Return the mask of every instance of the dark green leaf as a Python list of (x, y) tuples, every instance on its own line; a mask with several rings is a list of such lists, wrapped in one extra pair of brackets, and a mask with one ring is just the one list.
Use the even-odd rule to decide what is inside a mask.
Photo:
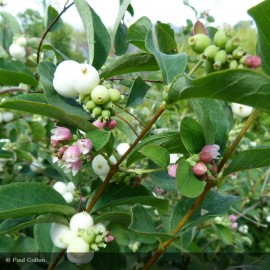
[(29, 122), (29, 125), (31, 129), (31, 136), (33, 137), (34, 141), (38, 141), (44, 139), (46, 135), (46, 131), (45, 127), (44, 127), (38, 122), (31, 121), (33, 122)]
[(152, 161), (160, 167), (163, 168), (167, 168), (169, 164), (170, 159), (169, 152), (164, 148), (158, 145), (147, 145), (143, 147), (142, 148), (140, 151), (143, 155)]
[(138, 160), (143, 158), (143, 156), (140, 152), (141, 149), (147, 145), (158, 145), (166, 149), (170, 153), (187, 153), (187, 151), (184, 146), (179, 132), (162, 132), (164, 133), (154, 135), (144, 140), (137, 145), (132, 151), (129, 155), (127, 161), (127, 166), (129, 166)]
[(13, 60), (6, 62), (2, 59), (0, 57), (0, 83), (6, 85), (18, 85), (21, 83), (28, 84), (34, 86), (36, 86), (38, 83), (35, 78), (31, 72), (22, 62)]
[(225, 176), (238, 171), (250, 169), (263, 167), (270, 166), (270, 150), (269, 146), (264, 148), (256, 149), (252, 149), (239, 152), (234, 158), (229, 165), (225, 170), (223, 174), (223, 176)]
[(177, 45), (174, 38), (174, 32), (170, 25), (158, 21), (155, 28), (157, 39), (157, 40), (159, 51), (168, 55), (177, 53)]
[(123, 23), (120, 23), (117, 30), (114, 42), (115, 52), (115, 54), (119, 56), (124, 54), (127, 50), (129, 45), (129, 43), (127, 39), (128, 30), (127, 26)]
[[(185, 225), (182, 230), (183, 232), (186, 228), (190, 228), (194, 226), (198, 225), (211, 218), (216, 216), (220, 216), (226, 214), (229, 209), (232, 205), (240, 200), (240, 197), (229, 195), (223, 195), (215, 191), (211, 190), (198, 208)], [(182, 219), (189, 210), (196, 200), (196, 199), (183, 198), (178, 202), (173, 211), (171, 216), (170, 225), (172, 231)]]
[(152, 31), (149, 31), (146, 38), (146, 49), (153, 53), (162, 73), (163, 79), (165, 84), (168, 85), (175, 79), (175, 77), (181, 74), (185, 71), (188, 61), (187, 55), (184, 53), (172, 55), (168, 55), (161, 52), (159, 50), (154, 42), (153, 37), (154, 39)]
[(111, 136), (111, 132), (102, 130), (101, 130), (96, 129), (89, 132), (88, 132), (86, 136), (91, 140), (96, 151), (98, 151), (102, 149), (109, 141)]
[(270, 30), (269, 26), (270, 22), (270, 15), (269, 17), (270, 9), (270, 2), (268, 1), (263, 1), (257, 5), (252, 8), (248, 10), (248, 14), (253, 18), (256, 24), (258, 30), (258, 34), (257, 53), (261, 58), (262, 60), (262, 68), (265, 73), (269, 75), (270, 73), (270, 57), (269, 53), (270, 43)]
[(182, 120), (180, 130), (182, 141), (188, 151), (192, 154), (198, 154), (205, 145), (205, 139), (202, 130), (201, 126), (199, 125), (197, 121), (189, 117), (186, 117)]
[(65, 55), (59, 50), (53, 46), (49, 44), (45, 44), (43, 45), (42, 45), (41, 49), (44, 50), (51, 50), (55, 52), (56, 57), (61, 59), (64, 60), (68, 60), (68, 57)]
[(255, 71), (242, 69), (243, 70), (230, 70), (215, 72), (198, 79), (191, 79), (185, 75), (181, 75), (172, 83), (168, 98), (170, 102), (172, 102), (183, 99), (198, 98), (204, 98), (219, 99), (251, 106), (263, 110), (270, 111), (270, 105), (268, 101), (270, 97), (270, 78)]
[(151, 179), (154, 186), (162, 189), (166, 191), (172, 192), (176, 192), (177, 191), (176, 186), (175, 178), (169, 176), (167, 171), (165, 172), (159, 172), (151, 174)]
[(77, 9), (83, 23), (84, 28), (86, 35), (88, 47), (89, 58), (89, 62), (90, 66), (93, 62), (94, 58), (94, 46), (94, 29), (92, 13), (87, 2), (85, 1), (78, 0), (74, 0), (75, 5)]
[(12, 152), (0, 149), (0, 158), (3, 159), (13, 159), (14, 157), (14, 153)]
[(9, 99), (1, 103), (0, 107), (12, 109), (20, 111), (30, 112), (30, 113), (42, 115), (53, 118), (70, 125), (78, 128), (86, 132), (94, 129), (95, 127), (88, 121), (76, 115), (70, 114), (58, 108), (46, 103), (44, 95), (40, 94), (26, 94), (24, 95), (20, 95)]
[(231, 228), (225, 226), (220, 224), (215, 224), (215, 226), (214, 228), (219, 239), (226, 245), (232, 245), (234, 241), (233, 240), (233, 236), (231, 232)]
[(133, 83), (130, 90), (130, 94), (129, 95), (126, 103), (126, 107), (132, 106), (136, 106), (143, 103), (145, 95), (150, 87), (148, 84), (143, 81), (141, 77), (137, 77), (135, 81)]
[(145, 46), (145, 42), (146, 36), (149, 30), (151, 30), (152, 24), (149, 18), (145, 17), (142, 17), (139, 19), (133, 24), (129, 27), (128, 32), (128, 40), (137, 47), (143, 50), (146, 50)]
[(206, 182), (205, 181), (201, 181), (196, 178), (194, 174), (191, 166), (185, 159), (181, 159), (178, 163), (178, 165), (176, 173), (176, 185), (179, 192), (184, 196), (188, 198), (194, 198), (199, 196), (203, 191), (206, 184)]
[(55, 90), (53, 86), (53, 82), (54, 74), (56, 68), (54, 64), (48, 61), (44, 62), (42, 62), (38, 65), (37, 72), (39, 73), (42, 84), (43, 84), (44, 92), (47, 102), (52, 105), (67, 112), (67, 113), (75, 115), (84, 119), (89, 119), (89, 116), (75, 100), (70, 98), (66, 98), (58, 94)]
[[(155, 207), (166, 210), (168, 206), (168, 200), (161, 199), (154, 197), (152, 193), (143, 186), (137, 187), (132, 187), (124, 185), (118, 185), (114, 183), (110, 183), (105, 190), (95, 205), (92, 211), (97, 211), (109, 207), (120, 205), (132, 205), (136, 203), (140, 203), (145, 205), (149, 205)], [(89, 200), (90, 201), (94, 195), (94, 192)]]
[(200, 124), (202, 128), (205, 139), (205, 144), (215, 144), (219, 145), (222, 154), (226, 146), (229, 131), (232, 125), (233, 118), (231, 110), (226, 102), (218, 100), (204, 99), (198, 98), (200, 99), (192, 99), (191, 102), (193, 108), (198, 118)]
[(159, 69), (159, 68), (152, 54), (146, 53), (136, 53), (138, 54), (126, 55), (125, 55), (115, 60), (109, 65), (101, 72), (100, 77), (105, 79), (113, 76), (118, 75), (136, 72), (147, 71), (155, 71)]
[(20, 26), (16, 18), (9, 13), (4, 11), (1, 11), (0, 13), (0, 17), (2, 17), (5, 22), (8, 26), (8, 27), (12, 32), (14, 36), (18, 36), (22, 34), (22, 31)]
[(129, 224), (131, 219), (130, 214), (126, 212), (109, 212), (104, 214), (98, 215), (99, 216), (95, 219), (95, 223), (97, 223), (107, 221), (114, 222), (118, 223)]
[[(48, 28), (58, 15), (59, 15), (57, 10), (51, 6), (48, 6), (47, 11), (45, 18), (45, 29), (49, 29)], [(54, 24), (50, 30), (50, 32), (52, 32), (61, 29), (64, 25), (63, 20), (62, 22), (61, 16)]]
[(51, 187), (43, 184), (31, 183), (15, 183), (6, 185), (0, 187), (0, 196), (2, 200), (0, 207), (0, 218), (8, 218), (28, 216), (47, 213), (56, 213), (68, 216), (72, 215), (76, 213), (75, 209), (66, 205), (64, 198), (56, 191)]

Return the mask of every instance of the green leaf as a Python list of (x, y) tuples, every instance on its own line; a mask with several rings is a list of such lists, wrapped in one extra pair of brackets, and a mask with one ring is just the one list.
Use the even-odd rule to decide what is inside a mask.
[(100, 69), (107, 59), (108, 56), (110, 52), (111, 46), (111, 39), (109, 34), (106, 28), (100, 18), (90, 6), (89, 5), (90, 10), (91, 10), (93, 22), (94, 32), (94, 59), (92, 65), (98, 70)]
[(222, 101), (218, 100), (204, 99), (198, 98), (200, 99), (192, 99), (191, 102), (193, 108), (196, 114), (200, 124), (202, 128), (205, 139), (205, 144), (215, 144), (219, 145), (222, 153), (225, 149), (228, 137), (228, 134), (231, 128), (233, 121), (233, 117), (232, 112), (227, 102)]
[(13, 184), (4, 185), (0, 187), (0, 196), (2, 200), (0, 207), (0, 219), (17, 217), (21, 217), (41, 214), (48, 213), (55, 213), (66, 216), (70, 216), (76, 213), (75, 209), (66, 205), (64, 198), (56, 191), (51, 187), (43, 184), (33, 183), (11, 183)]
[[(165, 210), (167, 210), (168, 206), (168, 200), (161, 199), (154, 197), (152, 193), (143, 186), (136, 187), (132, 187), (124, 185), (118, 185), (115, 183), (110, 183), (101, 196), (95, 205), (92, 211), (97, 211), (105, 208), (110, 207), (121, 205), (132, 205), (136, 203), (140, 203), (145, 205), (149, 205), (155, 207)], [(94, 194), (93, 192), (89, 200), (90, 202)]]
[(110, 64), (101, 72), (100, 77), (104, 79), (106, 79), (113, 76), (118, 75), (131, 73), (145, 71), (155, 71), (159, 69), (159, 68), (152, 54), (146, 53), (136, 53), (138, 54), (125, 55), (115, 60)]
[(46, 103), (44, 95), (40, 94), (26, 94), (20, 95), (6, 100), (0, 104), (0, 107), (5, 108), (28, 112), (35, 114), (42, 115), (56, 119), (62, 122), (78, 128), (86, 132), (87, 132), (96, 128), (88, 121), (76, 115), (70, 114), (58, 108)]
[(150, 87), (148, 84), (143, 81), (141, 77), (137, 77), (135, 81), (133, 83), (130, 90), (130, 93), (127, 99), (126, 106), (127, 107), (132, 106), (136, 106), (143, 103), (145, 95)]
[(269, 14), (270, 10), (270, 2), (268, 1), (263, 1), (257, 5), (252, 8), (248, 10), (248, 14), (253, 18), (256, 24), (258, 32), (257, 54), (261, 57), (262, 61), (262, 65), (261, 66), (264, 72), (269, 75), (270, 73), (270, 57), (269, 53), (270, 43), (270, 31), (269, 26), (270, 22), (270, 18)]
[(149, 31), (146, 37), (146, 49), (153, 53), (162, 73), (163, 79), (165, 84), (168, 85), (175, 79), (175, 77), (181, 74), (185, 71), (188, 61), (187, 55), (184, 53), (172, 55), (168, 55), (161, 52), (159, 50), (153, 39), (154, 39), (152, 31)]
[(16, 18), (9, 13), (4, 11), (1, 11), (0, 14), (0, 18), (1, 16), (4, 20), (4, 21), (8, 26), (8, 27), (12, 32), (14, 36), (18, 36), (22, 34), (22, 31), (20, 26)]
[(7, 219), (0, 224), (0, 234), (4, 234), (8, 233), (9, 234), (36, 224), (43, 223), (51, 223), (53, 222), (65, 224), (69, 227), (69, 223), (66, 218), (57, 215), (51, 214), (45, 214), (33, 219), (18, 218), (12, 219)]
[(46, 62), (42, 62), (38, 65), (37, 72), (39, 73), (40, 77), (44, 90), (44, 92), (47, 102), (52, 105), (67, 112), (68, 113), (72, 114), (84, 119), (89, 119), (89, 116), (75, 100), (70, 98), (66, 98), (62, 96), (57, 93), (53, 86), (53, 82), (54, 74), (56, 68), (54, 64), (48, 61), (44, 61)]
[(124, 54), (127, 50), (129, 45), (129, 43), (127, 39), (128, 30), (127, 26), (123, 23), (120, 23), (117, 30), (114, 42), (115, 54), (119, 56)]
[[(47, 11), (45, 17), (45, 29), (49, 29), (48, 28), (55, 19), (59, 14), (57, 10), (50, 5), (49, 7), (48, 5)], [(61, 29), (64, 25), (63, 21), (60, 17), (54, 24), (52, 28), (51, 28), (49, 32), (52, 32)]]
[(204, 181), (198, 180), (194, 174), (191, 166), (185, 159), (181, 159), (178, 163), (178, 165), (176, 173), (176, 185), (179, 192), (184, 196), (188, 198), (195, 198), (199, 196), (203, 191), (206, 184), (206, 182)]
[(187, 151), (184, 146), (179, 132), (164, 132), (160, 134), (153, 135), (139, 143), (132, 151), (129, 155), (127, 161), (127, 166), (129, 166), (135, 162), (143, 158), (144, 157), (140, 152), (141, 149), (147, 145), (157, 145), (162, 147), (166, 149), (170, 153), (187, 153)]
[(96, 151), (98, 151), (102, 149), (109, 141), (111, 136), (111, 132), (109, 131), (107, 131), (95, 129), (87, 133), (86, 137), (90, 139), (91, 140)]
[(103, 214), (97, 216), (99, 217), (95, 218), (95, 223), (103, 222), (105, 221), (114, 222), (118, 223), (129, 224), (131, 220), (130, 214), (126, 212), (120, 212), (112, 211), (114, 212), (110, 212)]
[(68, 60), (68, 57), (59, 50), (53, 46), (49, 44), (44, 44), (43, 46), (42, 44), (41, 50), (49, 50), (54, 51), (57, 58), (59, 59), (59, 58), (63, 60)]
[(174, 38), (174, 32), (170, 25), (158, 21), (155, 28), (157, 39), (158, 47), (160, 51), (160, 52), (164, 53), (168, 55), (177, 53), (177, 45)]
[(250, 169), (263, 167), (270, 166), (270, 147), (264, 147), (266, 148), (253, 149), (242, 151), (237, 154), (226, 169), (225, 170), (223, 174), (223, 176), (229, 175), (230, 174), (234, 172)]
[(182, 141), (188, 151), (192, 154), (196, 154), (200, 152), (201, 150), (205, 145), (205, 139), (202, 130), (201, 126), (199, 125), (197, 121), (189, 117), (186, 117), (182, 120), (180, 130)]
[(170, 160), (169, 152), (164, 148), (160, 146), (156, 145), (145, 145), (140, 151), (144, 156), (151, 160), (155, 163), (160, 167), (163, 168), (167, 168), (169, 164)]
[(139, 19), (133, 24), (129, 27), (128, 32), (128, 39), (130, 43), (143, 50), (146, 50), (145, 46), (145, 42), (146, 36), (149, 30), (151, 30), (152, 24), (150, 19), (146, 17), (142, 17)]
[(226, 245), (232, 245), (233, 243), (233, 236), (231, 232), (231, 228), (225, 226), (220, 224), (215, 224), (215, 226), (214, 228), (219, 239)]
[(178, 100), (194, 98), (202, 98), (219, 99), (251, 106), (263, 110), (270, 111), (270, 105), (268, 101), (270, 97), (270, 79), (269, 77), (251, 70), (244, 69), (242, 70), (230, 70), (215, 72), (198, 79), (191, 79), (185, 75), (181, 75), (172, 83), (168, 97), (169, 102), (174, 102)]
[(176, 192), (177, 191), (176, 186), (175, 178), (169, 176), (167, 171), (165, 172), (159, 172), (151, 174), (151, 178), (152, 182), (154, 185), (155, 186), (162, 189), (166, 191), (172, 192)]
[[(187, 228), (191, 229), (193, 227), (203, 223), (207, 220), (216, 216), (220, 216), (226, 214), (230, 207), (235, 203), (241, 200), (240, 197), (229, 195), (223, 195), (213, 190), (211, 190), (201, 204), (194, 213), (185, 225), (181, 231), (186, 231)], [(173, 230), (182, 219), (192, 206), (197, 199), (182, 198), (184, 199), (179, 200), (174, 209), (171, 216), (170, 223), (170, 229)]]
[(14, 157), (14, 153), (12, 152), (0, 149), (0, 159), (13, 159)]
[(28, 84), (34, 86), (36, 86), (38, 83), (35, 78), (31, 72), (22, 62), (13, 60), (6, 62), (2, 59), (0, 57), (0, 84), (9, 85), (18, 85), (21, 83)]
[(86, 35), (88, 47), (89, 57), (89, 64), (92, 65), (94, 58), (94, 28), (92, 14), (91, 10), (89, 7), (88, 3), (85, 1), (78, 0), (74, 0), (74, 2), (80, 16), (84, 26), (84, 28)]
[(33, 137), (34, 141), (39, 141), (45, 138), (46, 136), (46, 131), (45, 127), (44, 127), (38, 122), (31, 121), (33, 122), (29, 122), (29, 125), (31, 129), (31, 136)]

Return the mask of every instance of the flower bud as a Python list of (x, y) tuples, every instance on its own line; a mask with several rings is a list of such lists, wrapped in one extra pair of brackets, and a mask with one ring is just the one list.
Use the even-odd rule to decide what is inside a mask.
[(98, 128), (102, 130), (103, 130), (106, 125), (106, 123), (103, 123), (103, 122), (99, 120), (95, 120), (92, 124)]
[(71, 171), (72, 171), (72, 175), (75, 176), (78, 172), (80, 169), (82, 165), (82, 161), (80, 160), (79, 160), (75, 162), (71, 162), (64, 164), (65, 169), (64, 172), (67, 173)]
[(218, 151), (219, 151), (220, 147), (218, 145), (214, 144), (212, 145), (206, 145), (206, 146), (202, 148), (201, 152), (199, 154), (199, 158), (202, 162), (206, 163), (212, 160), (213, 159), (217, 159), (220, 154)]
[(229, 219), (231, 222), (235, 222), (237, 218), (236, 216), (232, 214), (233, 215), (229, 215)]
[(60, 141), (66, 141), (71, 139), (72, 137), (71, 131), (67, 128), (63, 127), (59, 126), (61, 127), (57, 127), (51, 130), (52, 136), (51, 135), (51, 140)]
[(107, 125), (109, 129), (114, 129), (117, 125), (117, 121), (115, 119), (111, 119), (108, 123)]
[(233, 222), (231, 225), (232, 230), (233, 229), (237, 229), (238, 225), (238, 223), (237, 222)]
[(72, 163), (76, 162), (80, 160), (81, 151), (79, 147), (77, 146), (79, 145), (72, 145), (68, 147), (65, 152), (64, 151), (63, 158), (61, 158), (67, 162), (71, 162)]
[(199, 54), (203, 53), (206, 48), (211, 44), (211, 41), (209, 37), (204, 34), (197, 34), (195, 35), (190, 37), (188, 41), (188, 42), (191, 47), (193, 51)]
[(207, 167), (206, 166), (203, 162), (198, 162), (200, 163), (196, 163), (193, 167), (193, 171), (195, 175), (200, 176), (204, 175), (207, 171)]
[(169, 165), (168, 173), (169, 175), (170, 176), (175, 178), (176, 176), (176, 172), (178, 165), (176, 164), (172, 165)]
[(82, 154), (86, 154), (90, 152), (92, 148), (92, 141), (88, 139), (78, 139), (76, 143), (80, 150)]

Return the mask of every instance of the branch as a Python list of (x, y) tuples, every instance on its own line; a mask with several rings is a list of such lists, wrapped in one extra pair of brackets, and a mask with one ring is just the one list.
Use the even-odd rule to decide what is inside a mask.
[(116, 114), (117, 117), (127, 124), (137, 137), (139, 136), (137, 132), (136, 131), (129, 122), (118, 114)]
[(28, 92), (28, 90), (23, 88), (17, 87), (11, 87), (13, 88), (1, 89), (0, 91), (0, 95), (13, 92)]

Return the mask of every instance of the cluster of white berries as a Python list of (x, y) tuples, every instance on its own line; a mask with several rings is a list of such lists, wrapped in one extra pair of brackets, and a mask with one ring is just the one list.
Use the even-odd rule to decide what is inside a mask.
[(66, 201), (67, 203), (71, 203), (73, 201), (74, 197), (73, 192), (74, 194), (75, 189), (75, 185), (71, 182), (66, 183), (59, 181), (57, 181), (53, 186), (53, 187), (57, 192), (61, 194)]
[(93, 89), (99, 84), (100, 80), (99, 75), (96, 69), (92, 65), (82, 63), (82, 64), (72, 60), (67, 60), (62, 62), (58, 65), (54, 74), (53, 85), (56, 91), (61, 95), (65, 97), (76, 97), (82, 94), (90, 94)]
[(8, 122), (12, 121), (14, 118), (14, 114), (12, 112), (6, 111), (1, 112), (0, 110), (0, 124), (3, 122), (7, 123)]
[(105, 248), (107, 242), (113, 241), (113, 236), (110, 235), (105, 226), (101, 223), (94, 224), (93, 218), (86, 212), (81, 212), (76, 214), (71, 218), (70, 222), (69, 227), (65, 225), (57, 223), (53, 223), (51, 227), (50, 232), (51, 238), (55, 246), (62, 249), (67, 249), (67, 256), (68, 260), (77, 264), (84, 264), (90, 262), (92, 259), (95, 251), (97, 251), (101, 248)]
[(9, 48), (9, 52), (12, 57), (19, 60), (22, 60), (26, 55), (25, 47), (27, 43), (27, 41), (25, 37), (21, 36), (22, 37), (17, 38), (14, 43), (11, 44)]
[(248, 106), (246, 105), (235, 103), (231, 103), (231, 108), (234, 116), (241, 118), (244, 118), (250, 115), (253, 110), (253, 107)]
[(247, 234), (248, 232), (248, 226), (246, 225), (242, 225), (238, 227), (238, 231), (243, 234)]

